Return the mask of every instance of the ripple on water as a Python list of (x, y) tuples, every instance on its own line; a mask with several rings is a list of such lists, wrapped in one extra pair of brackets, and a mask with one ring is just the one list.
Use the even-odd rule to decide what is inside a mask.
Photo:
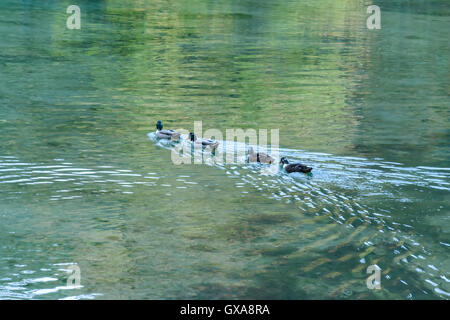
[[(282, 231), (283, 236), (272, 244), (282, 246), (280, 268), (297, 260), (306, 276), (312, 277), (318, 273), (322, 273), (324, 283), (336, 281), (350, 270), (359, 280), (365, 277), (364, 271), (367, 264), (377, 262), (386, 266), (384, 275), (389, 283), (401, 283), (407, 286), (418, 286), (416, 279), (412, 284), (396, 275), (393, 280), (390, 275), (392, 270), (400, 268), (407, 274), (412, 272), (422, 279), (424, 287), (431, 286), (434, 293), (446, 298), (448, 294), (439, 283), (448, 283), (448, 279), (435, 265), (428, 263), (431, 249), (424, 249), (430, 244), (422, 241), (422, 235), (416, 232), (414, 225), (398, 221), (401, 217), (389, 208), (372, 206), (365, 200), (379, 197), (395, 199), (399, 203), (416, 201), (404, 197), (398, 190), (398, 186), (417, 185), (427, 188), (440, 188), (448, 184), (450, 173), (440, 168), (421, 167), (414, 174), (410, 173), (413, 168), (406, 168), (399, 164), (353, 157), (335, 157), (329, 154), (310, 153), (284, 149), (279, 149), (280, 154), (286, 155), (294, 161), (302, 161), (314, 167), (313, 175), (296, 174), (288, 175), (280, 171), (274, 174), (262, 175), (263, 165), (237, 165), (217, 164), (216, 169), (225, 169), (225, 177), (232, 179), (234, 188), (243, 189), (240, 193), (243, 197), (252, 197), (256, 194), (297, 208), (298, 214), (254, 214), (244, 216), (240, 226), (233, 225), (221, 227), (217, 235), (225, 237), (230, 241), (251, 242)], [(107, 165), (90, 168), (86, 165), (78, 165), (67, 162), (62, 165), (47, 163), (27, 163), (15, 158), (15, 162), (4, 161), (0, 156), (0, 183), (4, 185), (2, 192), (14, 194), (19, 186), (34, 188), (34, 192), (45, 189), (50, 201), (74, 201), (90, 195), (105, 195), (112, 192), (119, 192), (124, 196), (132, 196), (135, 192), (125, 190), (133, 187), (141, 192), (143, 188), (174, 188), (180, 192), (194, 188), (204, 188), (195, 175), (176, 174), (172, 177), (161, 176), (154, 172), (138, 172), (134, 170)], [(51, 295), (68, 289), (60, 285), (29, 289), (33, 285), (57, 282), (58, 278), (51, 273), (47, 275), (37, 274), (36, 278), (13, 280), (19, 277), (35, 274), (35, 270), (27, 269), (3, 275), (0, 291), (4, 298), (25, 298)], [(341, 285), (332, 292), (331, 296), (345, 295), (348, 285)], [(94, 299), (98, 294), (83, 294), (66, 297), (69, 299)], [(264, 256), (277, 256), (277, 252), (270, 253), (263, 248)], [(450, 244), (440, 241), (440, 248), (447, 248)], [(317, 256), (316, 252), (329, 252), (324, 256)], [(17, 264), (14, 268), (20, 269), (26, 266)], [(274, 229), (267, 234), (267, 225)], [(171, 145), (161, 145), (169, 150)], [(171, 198), (173, 193), (165, 193)], [(329, 271), (331, 265), (335, 270)]]

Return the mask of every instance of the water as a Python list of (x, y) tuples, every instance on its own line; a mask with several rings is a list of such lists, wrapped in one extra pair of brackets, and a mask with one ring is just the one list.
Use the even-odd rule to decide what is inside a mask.
[[(4, 0), (0, 6), (0, 299), (173, 299), (177, 298), (334, 299), (448, 299), (450, 294), (449, 215), (450, 166), (449, 159), (448, 49), (449, 7), (444, 1), (377, 1), (382, 10), (382, 30), (366, 30), (366, 4), (362, 1), (235, 1), (153, 1), (144, 3), (136, 1), (78, 1), (82, 14), (82, 30), (66, 30), (67, 3)], [(264, 174), (264, 167), (247, 164), (177, 166), (171, 163), (170, 150), (146, 136), (159, 118), (169, 127), (192, 129), (194, 121), (202, 120), (204, 129), (251, 128), (280, 128), (280, 154), (314, 167), (313, 175)], [(381, 268), (381, 290), (368, 290), (366, 268), (374, 264)], [(66, 287), (68, 265), (80, 266), (82, 288)]]

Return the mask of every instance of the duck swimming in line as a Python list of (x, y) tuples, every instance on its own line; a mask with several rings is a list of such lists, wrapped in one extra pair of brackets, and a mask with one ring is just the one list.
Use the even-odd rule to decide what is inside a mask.
[(282, 157), (280, 160), (280, 163), (286, 171), (288, 173), (298, 172), (307, 173), (311, 172), (313, 168), (307, 166), (299, 163), (292, 163), (291, 165), (286, 157)]
[(248, 156), (248, 161), (251, 162), (255, 162), (268, 164), (272, 164), (275, 160), (274, 158), (267, 154), (262, 152), (255, 152), (252, 147), (249, 147)]
[(173, 130), (163, 130), (163, 126), (162, 121), (158, 120), (156, 124), (156, 129), (157, 129), (155, 133), (158, 138), (161, 139), (169, 139), (172, 141), (179, 141), (180, 137), (181, 134)]
[(189, 140), (194, 143), (199, 144), (201, 144), (203, 148), (209, 148), (214, 152), (217, 148), (219, 144), (219, 142), (214, 140), (208, 139), (202, 139), (197, 138), (195, 134), (191, 132), (189, 134)]

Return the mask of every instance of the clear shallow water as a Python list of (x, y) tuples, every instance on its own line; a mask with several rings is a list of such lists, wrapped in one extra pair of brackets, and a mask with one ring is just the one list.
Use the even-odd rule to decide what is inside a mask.
[[(373, 33), (365, 29), (365, 5), (357, 0), (335, 5), (334, 1), (265, 3), (260, 1), (239, 3), (200, 1), (144, 4), (132, 1), (78, 2), (84, 14), (81, 32), (65, 29), (65, 4), (4, 1), (1, 6), (0, 104), (0, 299), (188, 298), (357, 299), (424, 299), (449, 297), (449, 185), (448, 26), (448, 7), (438, 2), (416, 2), (411, 8), (395, 1), (380, 2), (383, 29)], [(194, 120), (202, 120), (205, 128), (280, 128), (280, 153), (314, 166), (313, 176), (262, 175), (262, 167), (251, 165), (172, 165), (168, 148), (147, 138), (158, 118), (173, 128), (192, 128)], [(382, 268), (381, 291), (371, 291), (366, 288), (366, 268), (373, 263)], [(66, 289), (66, 267), (72, 263), (81, 267), (81, 289)]]

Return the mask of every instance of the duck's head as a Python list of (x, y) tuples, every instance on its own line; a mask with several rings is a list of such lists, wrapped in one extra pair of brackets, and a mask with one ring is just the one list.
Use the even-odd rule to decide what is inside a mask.
[(280, 159), (280, 163), (283, 164), (289, 164), (289, 162), (287, 158), (285, 157), (283, 157)]
[(189, 135), (190, 142), (191, 141), (196, 141), (197, 139), (197, 138), (194, 133), (190, 132)]
[(162, 121), (158, 120), (156, 124), (157, 131), (158, 130), (162, 130), (163, 128), (163, 126)]

